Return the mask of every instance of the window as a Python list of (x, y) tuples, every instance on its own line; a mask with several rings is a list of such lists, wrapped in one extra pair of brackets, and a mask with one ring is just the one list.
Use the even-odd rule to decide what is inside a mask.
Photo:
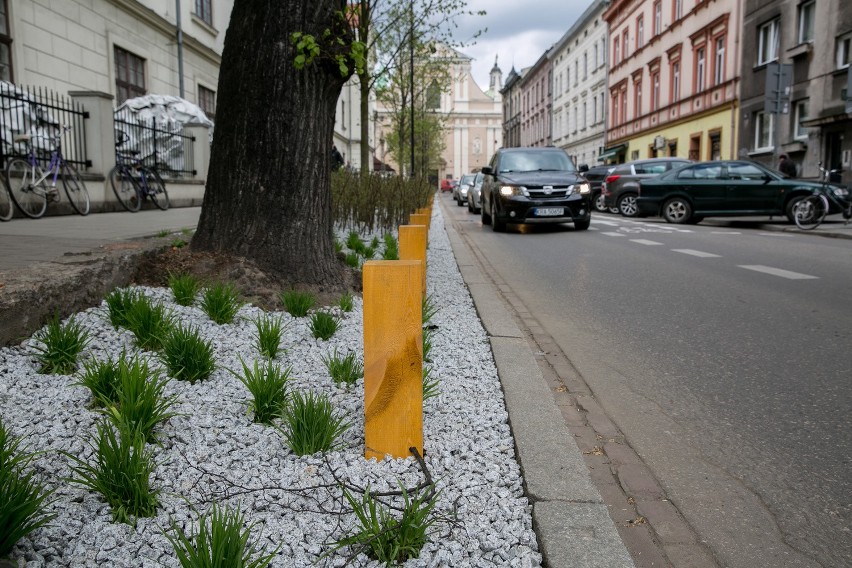
[(623, 58), (626, 59), (629, 54), (629, 29), (624, 29), (622, 36), (622, 40)]
[(585, 130), (587, 126), (587, 103), (585, 102), (583, 103), (582, 112), (582, 129)]
[(594, 54), (593, 65), (593, 69), (597, 69), (599, 67), (598, 52), (598, 46), (596, 42), (594, 45)]
[(673, 20), (676, 21), (682, 18), (683, 12), (683, 0), (673, 0)]
[(779, 20), (775, 19), (763, 25), (758, 28), (758, 65), (762, 65), (777, 59), (779, 46)]
[(584, 74), (583, 72), (584, 81), (587, 77), (588, 73), (588, 59), (587, 52), (584, 52), (583, 57), (583, 68)]
[(594, 96), (592, 100), (593, 100), (593, 124), (596, 124), (598, 121), (598, 101), (597, 96)]
[(144, 65), (145, 63), (143, 59), (115, 45), (114, 50), (115, 67), (116, 99), (118, 105), (128, 99), (138, 97), (146, 94)]
[(660, 76), (659, 71), (652, 74), (652, 88), (653, 88), (651, 105), (652, 107), (652, 111), (657, 111), (660, 107)]
[(626, 90), (626, 86), (621, 93), (621, 116), (622, 122), (626, 122), (628, 119), (628, 99)]
[(654, 4), (654, 24), (653, 35), (659, 35), (662, 31), (662, 5), (661, 0), (657, 0)]
[(215, 120), (216, 103), (215, 92), (200, 85), (198, 87), (198, 102), (199, 106), (211, 120)]
[(612, 124), (614, 125), (619, 124), (618, 103), (618, 97), (617, 93), (612, 95)]
[(674, 61), (671, 66), (671, 102), (675, 102), (679, 100), (680, 96), (680, 61)]
[(852, 57), (850, 57), (850, 51), (852, 51), (852, 32), (840, 37), (836, 40), (836, 63), (838, 69), (846, 68), (850, 66), (850, 61), (852, 61)]
[(634, 116), (637, 117), (641, 116), (642, 112), (642, 86), (641, 80), (634, 83)]
[(765, 113), (761, 111), (756, 113), (754, 122), (755, 126), (755, 149), (759, 150), (764, 149), (772, 149), (774, 142), (774, 115)]
[(577, 133), (578, 121), (578, 110), (576, 106), (574, 106), (573, 109), (573, 133)]
[(0, 0), (0, 80), (11, 82), (13, 81), (12, 68), (11, 49), (12, 39), (10, 34), (8, 10), (6, 0)]
[(728, 166), (728, 176), (730, 179), (741, 180), (756, 180), (760, 181), (764, 180), (765, 175), (763, 171), (755, 165), (744, 163), (735, 163)]
[(714, 73), (714, 86), (721, 84), (725, 79), (725, 37), (723, 36), (716, 39), (715, 44)]
[(642, 48), (644, 44), (644, 20), (641, 15), (637, 20), (637, 25), (636, 48), (637, 50)]
[(808, 129), (800, 124), (809, 118), (809, 99), (804, 99), (799, 101), (795, 102), (795, 115), (794, 138), (799, 139), (806, 139), (808, 135)]
[(704, 90), (705, 86), (705, 50), (703, 46), (697, 50), (695, 58), (696, 58), (695, 71), (695, 93), (698, 93)]
[(575, 76), (574, 83), (575, 87), (578, 83), (579, 79), (579, 61), (575, 59), (574, 65), (575, 69), (573, 70), (575, 71), (574, 76)]
[(799, 5), (798, 10), (798, 43), (812, 42), (814, 39), (814, 26), (815, 4), (815, 0), (810, 0)]
[(212, 26), (212, 0), (195, 0), (195, 14), (202, 20), (207, 24)]
[(620, 60), (620, 41), (617, 36), (614, 40), (613, 53), (613, 64), (617, 64)]

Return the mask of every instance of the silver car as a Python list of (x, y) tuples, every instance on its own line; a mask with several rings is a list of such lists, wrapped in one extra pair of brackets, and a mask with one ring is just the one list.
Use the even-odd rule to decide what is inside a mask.
[(474, 180), (473, 184), (468, 191), (467, 198), (467, 204), (469, 212), (477, 214), (481, 212), (481, 190), (484, 179), (484, 174), (480, 173), (477, 173)]
[(453, 190), (453, 197), (459, 207), (463, 206), (467, 201), (467, 195), (470, 188), (473, 184), (475, 174), (464, 174), (460, 179), (458, 185)]

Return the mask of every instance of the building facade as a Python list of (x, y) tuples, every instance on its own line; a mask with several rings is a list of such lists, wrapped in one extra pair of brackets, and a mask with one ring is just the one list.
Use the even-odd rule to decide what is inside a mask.
[(578, 166), (582, 164), (595, 165), (605, 145), (607, 74), (606, 62), (607, 46), (607, 25), (602, 16), (606, 6), (606, 0), (594, 0), (568, 31), (551, 49), (552, 75), (552, 143), (566, 150)]
[(521, 91), (519, 83), (526, 69), (519, 72), (512, 67), (501, 92), (503, 107), (503, 147), (519, 147), (521, 144)]
[(539, 57), (535, 64), (525, 71), (519, 82), (521, 109), (520, 127), (521, 141), (521, 146), (552, 146), (551, 118), (552, 108), (552, 67), (550, 59), (550, 49)]
[[(740, 155), (776, 167), (780, 153), (786, 153), (797, 165), (800, 177), (819, 177), (818, 163), (832, 169), (843, 169), (842, 182), (852, 183), (852, 80), (849, 67), (852, 54), (852, 10), (847, 0), (746, 0), (744, 13), (742, 76), (751, 78), (743, 83), (741, 92), (742, 110), (740, 117), (741, 133)], [(767, 106), (767, 75), (772, 73), (774, 64), (786, 65), (792, 72), (789, 91), (781, 101), (779, 112), (773, 114), (774, 105)]]
[(736, 0), (614, 0), (604, 14), (609, 30), (609, 88), (607, 145), (603, 156), (620, 161), (659, 156), (674, 156), (700, 160), (736, 158), (738, 153), (739, 95), (741, 60), (742, 1)]
[[(357, 75), (353, 75), (344, 85), (338, 100), (335, 117), (334, 138), (334, 143), (343, 156), (346, 166), (359, 171), (364, 166), (361, 162), (361, 149), (362, 145), (361, 126), (362, 117), (360, 83)], [(366, 165), (369, 170), (373, 169), (375, 161), (375, 146), (373, 142), (375, 131), (371, 118), (375, 109), (375, 102), (372, 92), (368, 102), (368, 138), (365, 143), (370, 147), (370, 159)]]

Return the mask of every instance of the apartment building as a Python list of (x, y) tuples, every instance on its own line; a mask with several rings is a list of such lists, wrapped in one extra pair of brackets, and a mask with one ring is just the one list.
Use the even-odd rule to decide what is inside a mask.
[(552, 106), (552, 68), (549, 49), (539, 57), (535, 64), (528, 68), (519, 82), (521, 108), (520, 126), (521, 146), (552, 146), (551, 118)]
[(523, 69), (517, 72), (513, 66), (508, 75), (504, 86), (501, 91), (503, 106), (503, 147), (519, 147), (521, 144), (521, 96), (520, 81), (529, 68)]
[(595, 165), (602, 156), (605, 140), (605, 127), (607, 91), (606, 55), (607, 51), (607, 23), (602, 17), (607, 4), (606, 0), (594, 0), (574, 24), (551, 49), (552, 75), (552, 141), (554, 145), (565, 149), (577, 165)]
[[(741, 140), (740, 155), (775, 166), (780, 153), (786, 153), (796, 163), (801, 177), (818, 177), (818, 163), (833, 169), (843, 169), (842, 182), (852, 183), (852, 74), (849, 69), (852, 58), (852, 10), (847, 0), (746, 0), (744, 13), (742, 76), (750, 78), (741, 87), (742, 112), (740, 116)], [(767, 105), (767, 77), (774, 64), (781, 64), (791, 71), (789, 90), (784, 92), (779, 111)]]
[(613, 0), (603, 16), (609, 27), (609, 115), (606, 154), (620, 161), (659, 156), (675, 156), (701, 160), (734, 158), (738, 156), (739, 95), (741, 63), (742, 5), (741, 0)]

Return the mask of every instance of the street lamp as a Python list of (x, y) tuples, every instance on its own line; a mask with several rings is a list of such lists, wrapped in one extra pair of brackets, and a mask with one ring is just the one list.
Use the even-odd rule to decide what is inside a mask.
[(411, 0), (410, 9), (410, 83), (410, 96), (411, 100), (410, 113), (410, 174), (413, 178), (415, 174), (415, 157), (414, 144), (415, 136), (414, 123), (415, 117), (414, 94), (414, 0)]

